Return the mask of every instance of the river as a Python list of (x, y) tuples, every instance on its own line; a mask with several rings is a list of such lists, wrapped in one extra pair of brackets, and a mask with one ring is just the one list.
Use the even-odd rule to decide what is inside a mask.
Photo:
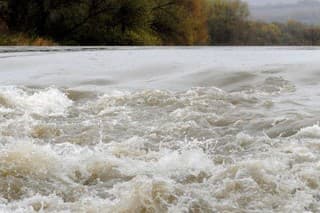
[(320, 212), (320, 48), (302, 47), (141, 47), (59, 47), (43, 48), (21, 47), (0, 47), (0, 212), (219, 212)]

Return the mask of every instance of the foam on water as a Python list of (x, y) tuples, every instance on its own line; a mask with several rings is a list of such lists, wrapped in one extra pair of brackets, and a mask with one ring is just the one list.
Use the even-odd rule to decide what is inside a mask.
[[(1, 198), (0, 209), (11, 212), (31, 212), (36, 211), (53, 212), (196, 212), (279, 211), (283, 212), (302, 211), (319, 211), (320, 147), (317, 142), (319, 128), (317, 125), (301, 129), (296, 135), (283, 139), (277, 137), (272, 139), (263, 133), (278, 123), (272, 116), (272, 112), (261, 115), (258, 109), (265, 108), (264, 102), (274, 97), (275, 93), (261, 93), (258, 87), (256, 93), (248, 92), (227, 92), (217, 88), (195, 88), (182, 92), (159, 90), (146, 90), (133, 92), (117, 90), (93, 99), (70, 101), (65, 93), (55, 88), (29, 90), (15, 87), (1, 89), (1, 95), (6, 104), (2, 104), (5, 110), (1, 112), (1, 132), (0, 175)], [(20, 123), (12, 130), (13, 123)]]
[(28, 91), (18, 88), (6, 87), (2, 87), (0, 90), (0, 103), (2, 106), (10, 108), (15, 107), (23, 110), (29, 113), (33, 113), (44, 116), (50, 116), (63, 115), (66, 111), (66, 109), (72, 105), (72, 101), (68, 99), (66, 95), (60, 91), (54, 88), (49, 88), (45, 90), (36, 92)]
[[(134, 66), (138, 71), (127, 72), (134, 79), (126, 85), (101, 89), (106, 80), (87, 81), (82, 87), (75, 83), (64, 87), (8, 86), (0, 88), (0, 212), (173, 212), (320, 212), (320, 135), (318, 101), (315, 91), (316, 85), (303, 81), (309, 86), (303, 87), (298, 77), (285, 74), (277, 67), (261, 66), (259, 61), (257, 70), (239, 70), (235, 72), (219, 70), (219, 74), (208, 71), (188, 72), (197, 66), (180, 69), (181, 73), (165, 71), (166, 75), (155, 74), (161, 67), (151, 66), (154, 75), (155, 87), (138, 88), (134, 85), (147, 81), (143, 78), (145, 71)], [(170, 84), (174, 80), (186, 86), (174, 91), (171, 86), (164, 89), (159, 86), (163, 82)], [(59, 60), (73, 54), (91, 56), (100, 52), (86, 53), (60, 53), (52, 57)], [(275, 60), (286, 60), (283, 54), (276, 51), (276, 57), (269, 52), (261, 55), (268, 55)], [(103, 78), (102, 74), (93, 69), (92, 79)], [(294, 58), (303, 62), (307, 61), (294, 52)], [(185, 51), (196, 58), (199, 51)], [(149, 51), (154, 56), (170, 53)], [(78, 77), (74, 81), (84, 82), (86, 77)], [(231, 65), (235, 70), (242, 67), (238, 63)], [(129, 52), (124, 50), (120, 53), (110, 51), (118, 56)], [(111, 80), (116, 74), (106, 74)], [(114, 57), (103, 51), (103, 56)], [(251, 60), (242, 55), (246, 63)], [(125, 71), (117, 70), (117, 76)], [(215, 57), (208, 57), (204, 62)], [(162, 80), (168, 75), (169, 80)]]
[(314, 125), (312, 126), (303, 128), (298, 132), (298, 136), (306, 137), (315, 138), (320, 138), (320, 129), (319, 125)]

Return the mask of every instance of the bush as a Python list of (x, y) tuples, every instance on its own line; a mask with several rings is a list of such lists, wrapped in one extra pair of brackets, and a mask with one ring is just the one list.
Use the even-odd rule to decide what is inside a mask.
[(57, 45), (51, 40), (38, 37), (31, 37), (21, 33), (17, 34), (13, 34), (11, 33), (9, 34), (0, 34), (0, 45), (11, 45), (13, 46), (18, 45), (25, 46), (29, 45), (34, 46), (48, 46)]

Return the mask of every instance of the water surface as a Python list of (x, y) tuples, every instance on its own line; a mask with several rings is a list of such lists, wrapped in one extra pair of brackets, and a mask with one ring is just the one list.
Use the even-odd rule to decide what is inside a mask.
[(320, 212), (320, 206), (320, 93), (319, 89), (320, 75), (320, 48), (274, 47), (248, 47), (150, 48), (97, 48), (74, 48), (70, 47), (54, 48), (9, 48), (1, 47), (0, 55), (0, 210), (4, 212), (232, 212)]

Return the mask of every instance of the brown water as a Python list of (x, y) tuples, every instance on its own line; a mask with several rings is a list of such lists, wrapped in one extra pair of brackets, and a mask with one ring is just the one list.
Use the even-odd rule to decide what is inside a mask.
[(320, 55), (319, 49), (289, 48), (220, 48), (150, 49), (83, 50), (40, 52), (36, 50), (17, 52), (10, 49), (0, 55), (0, 75), (2, 84), (0, 94), (0, 212), (320, 212), (320, 128), (318, 124), (320, 118), (318, 85), (320, 64), (317, 59)]

